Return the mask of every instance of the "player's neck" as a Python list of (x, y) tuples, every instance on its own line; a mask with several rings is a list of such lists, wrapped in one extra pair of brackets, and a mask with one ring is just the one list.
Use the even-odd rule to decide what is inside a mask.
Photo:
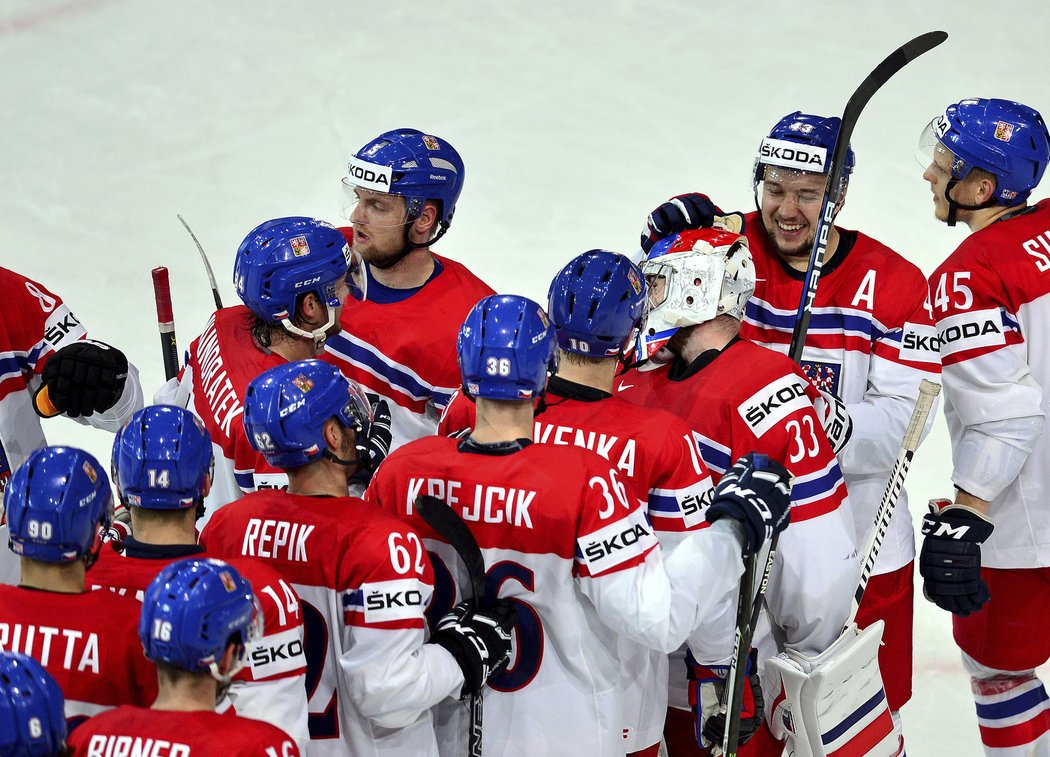
[(21, 557), (21, 575), (20, 586), (58, 593), (71, 594), (85, 593), (85, 563), (81, 560), (77, 560), (71, 563), (61, 564), (47, 563)]
[(616, 358), (609, 358), (593, 364), (581, 364), (571, 361), (567, 354), (562, 353), (557, 374), (562, 379), (611, 393), (618, 364)]
[(690, 364), (703, 353), (709, 350), (721, 350), (739, 334), (739, 323), (729, 316), (719, 316), (712, 320), (696, 326), (690, 327), (690, 331), (681, 346), (677, 347), (677, 353), (685, 363)]
[(159, 689), (157, 698), (150, 708), (156, 710), (189, 712), (196, 711), (214, 711), (217, 699), (218, 683), (209, 675), (181, 675), (175, 680), (159, 680)]
[(293, 494), (311, 496), (324, 496), (345, 497), (349, 495), (347, 475), (347, 469), (327, 460), (322, 459), (313, 463), (286, 471), (289, 479), (288, 493)]
[(291, 362), (306, 360), (318, 356), (311, 339), (295, 337), (291, 335), (283, 335), (278, 339), (274, 339), (269, 348), (272, 352)]
[(967, 225), (972, 233), (985, 228), (989, 226), (1007, 214), (1014, 213), (1027, 206), (1023, 204), (1018, 206), (1012, 207), (997, 205), (987, 208), (967, 212), (965, 218), (961, 218)]
[(132, 524), (132, 533), (138, 542), (151, 545), (191, 545), (196, 543), (195, 524), (196, 508), (172, 512), (154, 512), (151, 517), (142, 518), (137, 508), (131, 510)]
[(476, 401), (476, 422), (471, 438), (480, 443), (486, 444), (532, 438), (532, 427), (534, 410), (532, 400), (490, 400), (479, 397)]
[(435, 262), (429, 248), (420, 248), (412, 251), (397, 263), (389, 268), (378, 268), (374, 266), (369, 266), (369, 271), (373, 279), (384, 286), (394, 289), (410, 289), (422, 286), (427, 281), (434, 271)]

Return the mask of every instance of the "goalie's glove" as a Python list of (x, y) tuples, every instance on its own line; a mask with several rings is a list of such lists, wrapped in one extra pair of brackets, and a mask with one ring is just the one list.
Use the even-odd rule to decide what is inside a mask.
[[(70, 417), (89, 416), (96, 412), (103, 412), (114, 406), (123, 392), (129, 369), (127, 358), (119, 349), (94, 340), (81, 340), (62, 348), (48, 358), (41, 375), (43, 383), (34, 397), (34, 408), (39, 415), (45, 418), (60, 412)], [(48, 400), (53, 408), (54, 412), (48, 406)]]
[[(724, 694), (726, 678), (729, 670), (729, 665), (707, 666), (695, 662), (690, 653), (688, 657), (689, 703), (697, 722), (698, 744), (720, 755), (726, 727), (726, 714), (722, 709), (722, 698)], [(752, 649), (747, 660), (747, 667), (743, 685), (738, 746), (748, 742), (764, 721), (764, 700), (757, 668), (756, 650)]]
[(440, 645), (452, 654), (463, 672), (465, 682), (459, 697), (478, 693), (491, 676), (503, 671), (509, 663), (512, 630), (517, 623), (517, 611), (515, 605), (508, 600), (500, 599), (491, 608), (473, 609), (470, 602), (461, 602), (439, 620), (429, 642)]
[(979, 610), (990, 597), (989, 589), (981, 576), (981, 545), (991, 534), (995, 527), (989, 519), (972, 508), (955, 504), (945, 498), (929, 501), (930, 513), (923, 518), (922, 531), (924, 538), (919, 560), (920, 573), (924, 581), (923, 591), (926, 598), (942, 608), (963, 617)]
[(745, 227), (743, 215), (739, 213), (726, 213), (713, 203), (707, 195), (700, 193), (688, 193), (675, 196), (659, 206), (648, 216), (646, 228), (641, 234), (640, 245), (646, 255), (659, 240), (689, 229), (720, 227), (742, 235)]
[(853, 422), (844, 403), (837, 396), (820, 390), (820, 398), (813, 404), (822, 426), (835, 454), (839, 455), (849, 442), (853, 432)]
[(738, 521), (743, 527), (744, 538), (743, 551), (745, 556), (757, 553), (767, 541), (787, 527), (790, 517), (791, 474), (779, 463), (765, 455), (752, 452), (739, 459), (724, 475), (714, 490), (712, 503), (706, 512), (705, 518), (712, 523), (720, 518), (728, 516)]

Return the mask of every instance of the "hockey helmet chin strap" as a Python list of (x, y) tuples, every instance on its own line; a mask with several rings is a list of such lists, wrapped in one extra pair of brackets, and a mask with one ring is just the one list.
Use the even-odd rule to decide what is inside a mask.
[(285, 318), (280, 321), (281, 324), (287, 332), (300, 337), (312, 340), (316, 351), (321, 352), (327, 338), (327, 331), (336, 323), (335, 314), (335, 308), (326, 305), (327, 313), (327, 321), (322, 325), (311, 331), (307, 331), (295, 325), (290, 318)]
[(960, 209), (970, 211), (974, 211), (990, 207), (996, 204), (995, 199), (990, 198), (984, 202), (976, 205), (967, 205), (956, 201), (951, 195), (952, 189), (961, 181), (953, 177), (948, 180), (945, 190), (945, 198), (948, 203), (949, 207), (946, 223), (951, 227), (956, 225), (957, 221), (957, 211)]
[(428, 248), (442, 238), (449, 228), (450, 222), (440, 220), (437, 234), (425, 242), (415, 243), (409, 240), (409, 230), (411, 226), (420, 216), (423, 204), (421, 203), (418, 211), (409, 213), (402, 227), (403, 231), (403, 245), (391, 261), (383, 264), (370, 263), (370, 265), (381, 270), (386, 270), (397, 266), (407, 255), (415, 250)]

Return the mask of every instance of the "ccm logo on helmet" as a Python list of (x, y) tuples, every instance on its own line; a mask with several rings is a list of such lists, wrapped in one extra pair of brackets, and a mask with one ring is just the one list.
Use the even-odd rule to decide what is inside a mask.
[(824, 172), (827, 152), (825, 148), (800, 144), (784, 140), (765, 138), (761, 143), (759, 153), (759, 162), (811, 172)]

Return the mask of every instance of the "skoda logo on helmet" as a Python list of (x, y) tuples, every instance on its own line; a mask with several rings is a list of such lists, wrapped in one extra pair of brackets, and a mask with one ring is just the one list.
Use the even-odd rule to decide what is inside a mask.
[(348, 167), (349, 176), (354, 184), (369, 190), (386, 193), (390, 192), (392, 173), (392, 167), (359, 161), (356, 156), (351, 158)]

